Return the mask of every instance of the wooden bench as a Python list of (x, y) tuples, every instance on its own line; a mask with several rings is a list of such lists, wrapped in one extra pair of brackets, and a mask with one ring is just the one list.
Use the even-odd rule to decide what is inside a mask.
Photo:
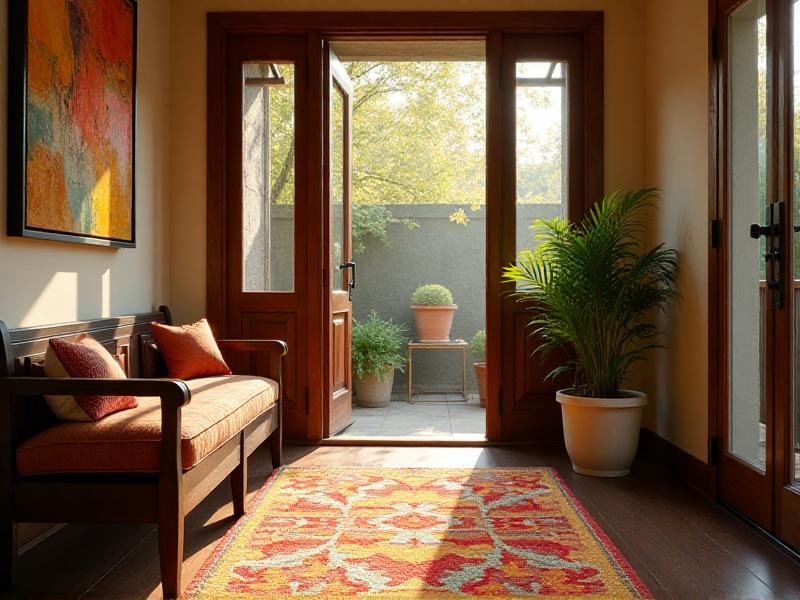
[[(238, 517), (245, 513), (248, 456), (267, 438), (275, 469), (281, 464), (281, 358), (288, 351), (285, 342), (273, 340), (217, 340), (234, 373), (252, 372), (256, 368), (276, 395), (274, 403), (187, 470), (182, 461), (182, 414), (191, 401), (190, 383), (164, 378), (164, 366), (151, 335), (150, 322), (171, 323), (169, 309), (161, 306), (160, 312), (42, 327), (9, 330), (0, 320), (0, 545), (0, 587), (9, 588), (13, 582), (14, 563), (17, 555), (16, 531), (18, 523), (111, 523), (157, 523), (163, 594), (169, 598), (180, 596), (184, 529), (184, 517), (230, 474), (234, 511)], [(43, 399), (43, 394), (80, 394), (129, 395), (160, 398), (160, 442), (154, 472), (64, 472), (24, 475), (19, 472), (16, 454), (21, 444), (59, 424)], [(72, 338), (88, 332), (120, 360), (130, 378), (126, 380), (60, 378), (45, 378), (41, 366), (50, 337)]]

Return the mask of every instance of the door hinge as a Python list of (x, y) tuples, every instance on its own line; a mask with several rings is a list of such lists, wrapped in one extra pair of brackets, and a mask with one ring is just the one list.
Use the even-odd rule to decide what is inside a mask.
[(710, 42), (710, 46), (711, 58), (714, 62), (718, 60), (720, 56), (719, 47), (719, 41), (718, 28), (716, 25), (711, 27)]
[(722, 449), (721, 446), (721, 439), (717, 436), (712, 436), (710, 440), (710, 458), (711, 464), (715, 466), (719, 464)]
[(308, 415), (310, 414), (310, 391), (308, 387), (306, 387), (304, 393), (305, 410), (305, 414)]
[(710, 228), (711, 248), (717, 249), (721, 247), (721, 243), (722, 223), (721, 219), (712, 219), (710, 222)]
[(501, 386), (498, 391), (498, 411), (500, 416), (504, 415), (503, 414), (503, 389)]

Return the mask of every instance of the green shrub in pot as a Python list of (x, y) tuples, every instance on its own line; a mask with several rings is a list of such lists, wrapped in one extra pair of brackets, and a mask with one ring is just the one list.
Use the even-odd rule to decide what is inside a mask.
[(474, 335), (470, 343), (471, 350), (475, 359), (473, 365), (475, 372), (478, 388), (480, 401), (480, 405), (485, 407), (487, 394), (487, 376), (486, 353), (486, 334), (485, 330), (478, 330)]
[(478, 330), (474, 335), (470, 342), (470, 347), (476, 361), (484, 361), (486, 353), (486, 334), (485, 330)]
[(427, 284), (417, 288), (411, 297), (411, 309), (414, 313), (419, 340), (423, 342), (449, 342), (454, 314), (458, 307), (453, 302), (452, 292), (444, 286), (439, 284)]
[(369, 313), (367, 320), (362, 323), (354, 320), (352, 334), (352, 367), (355, 378), (356, 398), (358, 405), (372, 407), (387, 405), (390, 400), (395, 369), (403, 370), (407, 361), (402, 353), (405, 342), (405, 326), (395, 323), (390, 319), (382, 319), (378, 313), (374, 310)]

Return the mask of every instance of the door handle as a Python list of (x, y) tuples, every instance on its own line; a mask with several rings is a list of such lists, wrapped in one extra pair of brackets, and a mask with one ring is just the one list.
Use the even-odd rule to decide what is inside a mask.
[(349, 278), (348, 283), (348, 298), (352, 303), (353, 297), (353, 290), (356, 286), (356, 262), (352, 260), (339, 266), (340, 270), (350, 269), (352, 272), (352, 277)]
[[(766, 204), (766, 225), (761, 225), (757, 223), (750, 225), (749, 232), (750, 237), (758, 241), (763, 235), (766, 239), (766, 251), (764, 258), (766, 265), (766, 279), (767, 289), (772, 292), (774, 309), (782, 309), (783, 301), (783, 278), (782, 267), (784, 258), (783, 243), (783, 229), (785, 218), (784, 201)], [(797, 227), (793, 227), (793, 232), (798, 231)]]
[(776, 225), (759, 225), (758, 222), (750, 225), (749, 233), (751, 238), (757, 240), (762, 236), (770, 237), (778, 233)]

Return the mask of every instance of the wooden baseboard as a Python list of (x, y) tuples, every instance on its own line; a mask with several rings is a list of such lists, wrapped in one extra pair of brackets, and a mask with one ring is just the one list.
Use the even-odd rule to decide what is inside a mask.
[(656, 461), (677, 478), (712, 501), (716, 500), (716, 480), (714, 467), (702, 461), (678, 447), (649, 429), (642, 428), (640, 435), (640, 452), (647, 457)]

